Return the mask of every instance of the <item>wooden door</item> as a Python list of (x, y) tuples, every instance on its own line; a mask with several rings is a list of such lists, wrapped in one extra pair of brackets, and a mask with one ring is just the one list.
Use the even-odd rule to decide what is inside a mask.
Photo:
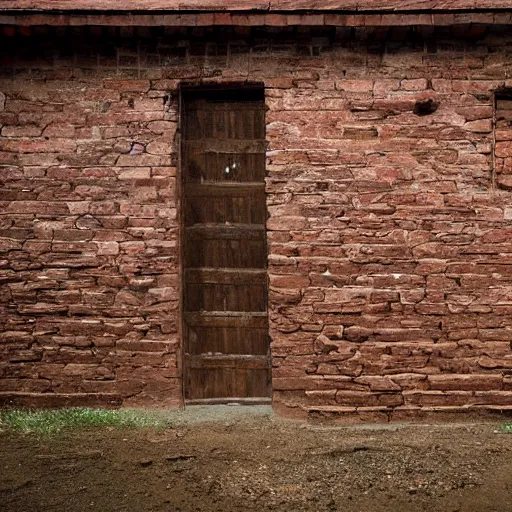
[(184, 376), (185, 398), (188, 403), (241, 401), (252, 402), (268, 401), (271, 393), (267, 300), (267, 278), (265, 175), (265, 123), (264, 94), (262, 88), (236, 88), (230, 89), (184, 89), (182, 93), (182, 153), (181, 158), (183, 185), (183, 246)]

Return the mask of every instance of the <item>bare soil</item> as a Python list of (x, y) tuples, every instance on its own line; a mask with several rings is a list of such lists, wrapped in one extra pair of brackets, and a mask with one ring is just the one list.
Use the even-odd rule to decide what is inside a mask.
[(48, 436), (0, 432), (0, 508), (1, 512), (156, 511), (161, 512), (218, 511), (424, 511), (461, 512), (512, 511), (512, 434), (502, 432), (499, 423), (472, 424), (345, 427), (313, 425), (277, 419), (266, 414), (198, 419), (185, 418), (162, 430), (91, 429), (70, 431)]

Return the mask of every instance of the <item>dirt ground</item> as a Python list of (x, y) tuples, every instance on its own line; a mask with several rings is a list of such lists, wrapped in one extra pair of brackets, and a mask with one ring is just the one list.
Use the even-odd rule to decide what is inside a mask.
[(194, 417), (179, 417), (169, 428), (157, 430), (96, 429), (65, 432), (49, 436), (0, 432), (0, 508), (1, 512), (156, 511), (160, 512), (219, 511), (406, 511), (415, 512), (512, 511), (512, 433), (502, 432), (500, 422), (472, 424), (342, 427), (330, 425), (315, 425), (277, 419), (268, 414), (223, 414), (219, 417), (204, 417), (199, 410)]

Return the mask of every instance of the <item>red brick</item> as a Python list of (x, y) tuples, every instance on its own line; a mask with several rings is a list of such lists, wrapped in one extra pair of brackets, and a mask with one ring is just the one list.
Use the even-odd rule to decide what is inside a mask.
[(16, 34), (16, 26), (12, 25), (3, 25), (2, 28), (2, 35), (5, 37), (14, 37)]
[(347, 25), (347, 17), (346, 15), (336, 14), (325, 14), (324, 22), (326, 26), (335, 26), (342, 27)]
[(199, 13), (197, 16), (196, 25), (199, 26), (210, 26), (214, 24), (214, 14), (212, 13)]
[(231, 25), (232, 23), (231, 13), (226, 12), (224, 13), (214, 13), (214, 24), (217, 25)]
[[(305, 14), (299, 16), (298, 22), (290, 21), (287, 23), (291, 25), (295, 24), (307, 26), (323, 26), (325, 23), (325, 18), (323, 14)], [(292, 14), (288, 18), (293, 20), (295, 19)]]
[(426, 89), (427, 87), (427, 79), (423, 78), (418, 78), (420, 79), (408, 79), (402, 80), (400, 85), (401, 89), (409, 91), (421, 91)]
[(457, 375), (444, 374), (442, 375), (430, 375), (428, 379), (431, 389), (450, 391), (448, 390), (474, 391), (497, 390), (502, 388), (503, 379), (501, 375), (491, 374), (479, 374)]
[(365, 92), (371, 92), (373, 89), (373, 80), (356, 80), (346, 79), (348, 80), (343, 79), (336, 82), (336, 88), (343, 91), (360, 93)]
[(4, 137), (37, 137), (41, 135), (42, 130), (40, 127), (33, 125), (24, 125), (20, 126), (4, 126), (1, 131), (1, 135)]
[(277, 288), (305, 288), (309, 286), (310, 280), (308, 276), (286, 275), (270, 275), (270, 285)]
[(264, 24), (270, 26), (287, 26), (287, 19), (286, 15), (280, 14), (265, 14)]
[(147, 80), (126, 80), (112, 79), (108, 79), (103, 82), (104, 86), (108, 89), (113, 89), (117, 91), (132, 92), (147, 92), (150, 87), (150, 82)]

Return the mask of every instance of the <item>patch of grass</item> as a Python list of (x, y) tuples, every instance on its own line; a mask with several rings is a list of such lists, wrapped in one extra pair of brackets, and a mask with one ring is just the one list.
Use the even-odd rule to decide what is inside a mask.
[(19, 409), (0, 411), (0, 429), (16, 432), (48, 434), (70, 429), (111, 427), (112, 428), (154, 428), (161, 429), (169, 426), (169, 422), (162, 413), (126, 409), (114, 410), (79, 408), (63, 408), (63, 409), (27, 410)]
[(512, 423), (510, 424), (505, 423), (503, 424), (502, 425), (502, 431), (509, 433), (512, 433)]

